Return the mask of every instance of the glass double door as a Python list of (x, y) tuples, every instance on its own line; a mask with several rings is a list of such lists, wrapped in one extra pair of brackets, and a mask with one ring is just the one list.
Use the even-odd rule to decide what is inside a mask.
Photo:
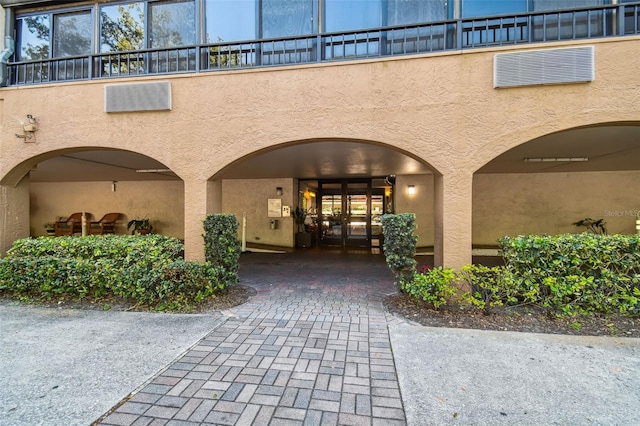
[(384, 190), (372, 189), (370, 180), (347, 181), (319, 181), (319, 196), (321, 224), (319, 231), (320, 244), (324, 246), (361, 247), (372, 247), (372, 241), (379, 241), (379, 236), (381, 232), (380, 217), (384, 212)]

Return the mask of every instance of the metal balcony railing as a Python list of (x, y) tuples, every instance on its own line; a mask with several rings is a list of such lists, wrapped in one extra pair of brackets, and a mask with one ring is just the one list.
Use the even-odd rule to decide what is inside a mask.
[(403, 26), (384, 27), (359, 31), (339, 32), (305, 36), (169, 48), (109, 53), (34, 61), (9, 63), (9, 85), (23, 85), (148, 75), (205, 72), (219, 70), (275, 66), (372, 58), (520, 44), (634, 35), (640, 35), (640, 2), (566, 10), (494, 16), (469, 19), (450, 20)]

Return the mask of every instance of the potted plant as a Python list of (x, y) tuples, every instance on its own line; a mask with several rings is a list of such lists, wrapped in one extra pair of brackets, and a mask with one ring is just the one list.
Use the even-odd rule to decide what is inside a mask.
[(575, 226), (582, 227), (586, 227), (588, 231), (592, 233), (605, 235), (607, 234), (606, 223), (603, 219), (596, 219), (586, 218), (576, 222), (572, 224)]
[(307, 216), (307, 212), (303, 209), (298, 206), (294, 211), (293, 214), (294, 221), (297, 227), (297, 231), (295, 235), (295, 244), (297, 248), (310, 247), (311, 245), (311, 233), (306, 231), (305, 223)]
[(137, 234), (141, 235), (145, 235), (149, 233), (153, 228), (148, 218), (143, 218), (141, 219), (133, 219), (127, 223), (127, 228), (128, 230), (132, 228), (132, 235)]

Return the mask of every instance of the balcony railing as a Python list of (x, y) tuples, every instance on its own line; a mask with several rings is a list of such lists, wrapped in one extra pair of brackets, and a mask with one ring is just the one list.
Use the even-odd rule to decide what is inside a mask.
[(135, 76), (204, 72), (222, 70), (312, 63), (394, 56), (519, 44), (636, 35), (640, 35), (640, 2), (557, 11), (494, 16), (481, 18), (450, 20), (413, 25), (386, 27), (364, 30), (275, 39), (260, 40), (124, 52), (115, 52), (85, 56), (58, 58), (35, 61), (9, 63), (9, 85), (22, 85)]

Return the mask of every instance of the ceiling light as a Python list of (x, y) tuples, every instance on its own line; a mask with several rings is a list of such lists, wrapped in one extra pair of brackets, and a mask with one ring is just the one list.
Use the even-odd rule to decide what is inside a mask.
[(171, 172), (171, 170), (169, 169), (137, 169), (136, 172), (139, 173), (158, 173)]
[(524, 158), (523, 161), (526, 162), (585, 162), (590, 159), (586, 157), (544, 157), (542, 158)]

